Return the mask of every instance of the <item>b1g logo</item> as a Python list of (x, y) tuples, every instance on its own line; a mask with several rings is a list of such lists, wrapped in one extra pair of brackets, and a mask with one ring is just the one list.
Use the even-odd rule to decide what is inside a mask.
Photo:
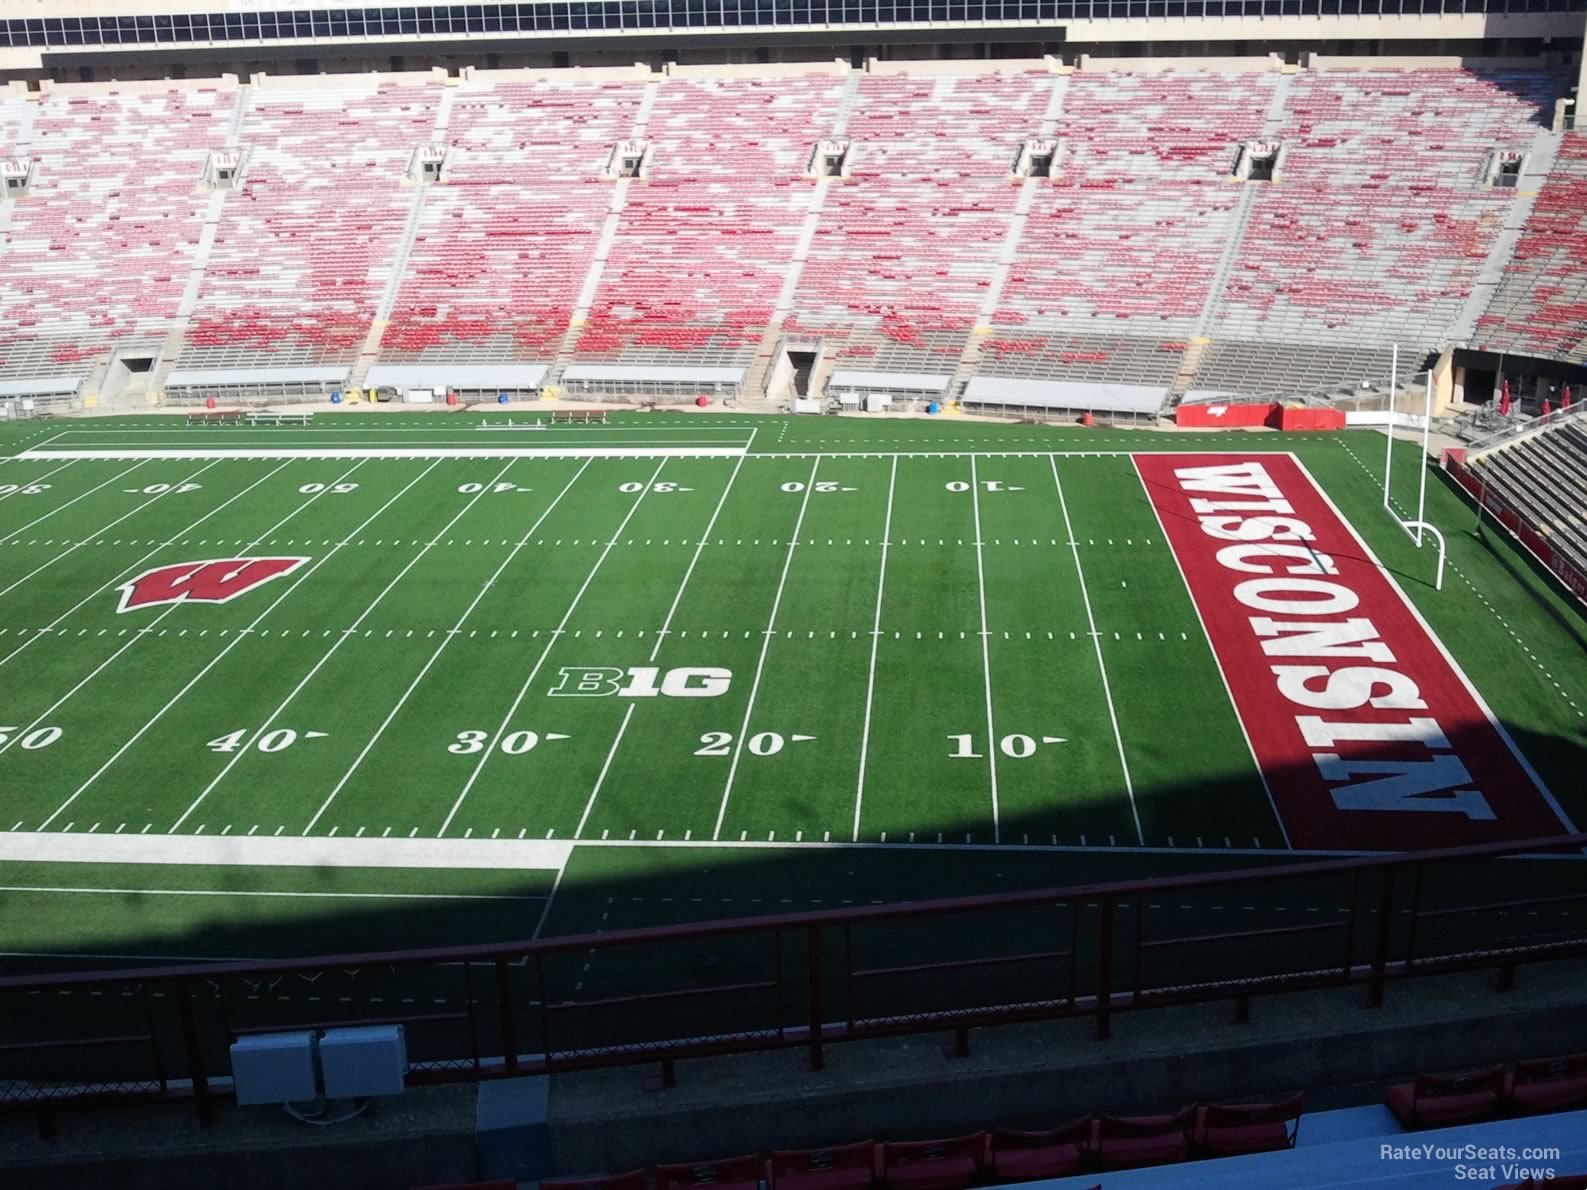
[(225, 603), (272, 580), (290, 573), (311, 559), (305, 557), (258, 557), (199, 561), (173, 564), (149, 570), (120, 586), (121, 597), (117, 612), (122, 613), (146, 607), (183, 602)]
[(730, 670), (723, 668), (674, 668), (664, 672), (657, 667), (569, 667), (559, 669), (559, 684), (547, 691), (550, 696), (589, 697), (617, 696), (635, 698), (663, 696), (681, 698), (717, 697), (728, 691), (732, 675)]

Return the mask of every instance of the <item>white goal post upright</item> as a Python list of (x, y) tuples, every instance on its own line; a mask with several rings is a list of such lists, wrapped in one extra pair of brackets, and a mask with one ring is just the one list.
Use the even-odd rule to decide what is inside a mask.
[(1383, 500), (1384, 509), (1411, 538), (1418, 549), (1423, 545), (1424, 533), (1430, 533), (1435, 539), (1439, 550), (1434, 590), (1442, 590), (1447, 554), (1445, 538), (1440, 530), (1426, 520), (1425, 511), (1428, 476), (1427, 462), (1431, 430), (1433, 374), (1429, 369), (1425, 375), (1420, 471), (1416, 516), (1410, 520), (1402, 519), (1393, 507), (1391, 496), (1392, 457), (1395, 423), (1395, 405), (1398, 383), (1399, 351), (1396, 343), (1393, 350), (1385, 429), (1386, 455)]

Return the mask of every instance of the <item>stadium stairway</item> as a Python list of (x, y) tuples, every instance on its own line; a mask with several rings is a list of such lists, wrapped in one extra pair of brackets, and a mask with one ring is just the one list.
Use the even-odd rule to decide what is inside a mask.
[[(1089, 1190), (1100, 1182), (1105, 1190), (1183, 1190), (1187, 1185), (1209, 1190), (1393, 1190), (1443, 1190), (1462, 1185), (1487, 1188), (1524, 1180), (1528, 1170), (1552, 1169), (1557, 1177), (1587, 1172), (1587, 1111), (1514, 1119), (1464, 1127), (1406, 1133), (1383, 1105), (1304, 1114), (1294, 1150), (1127, 1171), (1084, 1175), (1028, 1184), (1041, 1190)], [(1463, 1157), (1463, 1145), (1480, 1152), (1514, 1150), (1514, 1160)], [(1558, 1158), (1520, 1158), (1524, 1150), (1557, 1147)], [(1399, 1150), (1409, 1146), (1432, 1146), (1435, 1155), (1412, 1157)]]
[(1517, 247), (1535, 208), (1540, 190), (1552, 169), (1563, 140), (1563, 133), (1541, 131), (1535, 136), (1526, 164), (1526, 171), (1518, 182), (1516, 200), (1506, 213), (1504, 227), (1495, 241), (1463, 309), (1451, 328), (1450, 339), (1456, 343), (1476, 342), (1481, 318), (1494, 299), (1504, 278), (1507, 264), (1514, 259)]

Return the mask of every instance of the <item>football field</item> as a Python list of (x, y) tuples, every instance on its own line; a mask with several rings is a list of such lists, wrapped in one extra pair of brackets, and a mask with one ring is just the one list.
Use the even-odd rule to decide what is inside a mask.
[[(604, 426), (537, 427), (469, 414), (350, 415), (283, 429), (191, 427), (172, 417), (22, 423), (0, 436), (0, 888), (10, 965), (416, 946), (1270, 862), (1298, 856), (1535, 837), (1587, 821), (1579, 770), (1587, 692), (1583, 617), (1434, 475), (1428, 513), (1450, 538), (1450, 577), (1434, 592), (1432, 547), (1419, 552), (1381, 508), (1381, 435), (1190, 435), (960, 423), (637, 414)], [(1245, 531), (1263, 516), (1304, 520), (1307, 532)], [(1397, 496), (1414, 492), (1416, 453), (1403, 447)]]

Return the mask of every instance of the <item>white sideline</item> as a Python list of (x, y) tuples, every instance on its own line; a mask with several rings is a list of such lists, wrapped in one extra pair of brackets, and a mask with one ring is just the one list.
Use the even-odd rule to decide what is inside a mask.
[(454, 640), (476, 608), (540, 527), (589, 467), (589, 462), (585, 462), (532, 524), (483, 585), (400, 697), (382, 722), (300, 833), (308, 835), (359, 768), (449, 645)]
[(804, 494), (794, 526), (791, 532), (789, 546), (774, 597), (766, 630), (762, 634), (762, 643), (743, 718), (736, 740), (727, 778), (712, 835), (714, 841), (720, 837), (734, 782), (754, 709), (788, 576), (811, 495), (815, 489), (817, 471), (821, 459), (817, 456), (805, 485)]
[[(1, 598), (41, 573), (123, 522), (135, 516), (153, 504), (160, 501), (183, 485), (192, 481), (212, 468), (216, 464), (211, 462), (187, 475), (177, 484), (170, 485), (164, 492), (156, 494), (110, 522), (92, 530), (75, 543), (59, 553), (54, 555), (31, 571), (0, 590)], [(19, 530), (0, 541), (16, 536), (23, 530)], [(52, 513), (38, 519), (43, 520)], [(135, 468), (121, 474), (126, 474)], [(68, 504), (76, 502), (70, 500)]]
[(288, 707), (388, 595), (430, 551), (502, 478), (512, 468), (510, 461), (446, 523), (424, 547), (419, 550), (371, 601), (367, 603), (351, 626), (342, 632), (308, 672), (231, 757), (216, 776), (201, 792), (170, 828), (174, 833), (197, 810), (263, 736), (277, 728), (278, 720)]
[(859, 840), (873, 706), (877, 654), (881, 636), (880, 623), (882, 611), (897, 471), (896, 456), (892, 462), (881, 546), (878, 585), (874, 614), (867, 682), (865, 710), (862, 731), (852, 835), (852, 842)]
[(205, 513), (175, 535), (156, 546), (63, 612), (42, 629), (0, 659), (0, 667), (4, 666), (20, 653), (53, 630), (69, 617), (94, 599), (117, 586), (120, 580), (139, 573), (141, 566), (156, 554), (188, 536), (193, 529), (246, 495), (288, 466), (289, 462), (283, 462), (219, 505)]
[(737, 457), (747, 453), (748, 443), (729, 446), (673, 446), (667, 445), (514, 447), (504, 444), (485, 447), (328, 447), (311, 444), (296, 447), (275, 445), (258, 448), (100, 448), (27, 451), (15, 457), (24, 461), (57, 458), (115, 460), (222, 460), (288, 458), (355, 459), (373, 458), (400, 459), (483, 458), (502, 459), (521, 457), (566, 458), (604, 458)]
[(0, 832), (0, 861), (301, 867), (424, 869), (511, 869), (562, 870), (572, 852), (571, 840), (502, 840), (304, 836), (265, 836), (85, 834), (42, 832)]
[(1092, 640), (1123, 778), (1139, 843), (1144, 844), (1144, 834), (1120, 727), (1108, 677), (1102, 646), (1087, 588), (1078, 546), (1062, 484), (1054, 457), (1050, 462), (1065, 529), (1071, 549), (1088, 624), (1089, 634)]
[(479, 760), (450, 809), (437, 833), (437, 837), (444, 837), (489, 760), (495, 754), (508, 727), (528, 694), (542, 667), (559, 641), (586, 592), (646, 496), (653, 490), (656, 481), (666, 464), (663, 459), (649, 478), (598, 558), (555, 629), (550, 633), (550, 641), (525, 678), (508, 710), (493, 733)]
[[(701, 535), (684, 576), (676, 592), (646, 662), (652, 664), (656, 661), (670, 631), (671, 624), (706, 544), (742, 467), (742, 456), (735, 466)], [(581, 837), (637, 705), (636, 701), (630, 701), (618, 731), (596, 780), (574, 832), (575, 840)]]
[[(297, 570), (290, 583), (245, 629), (234, 634), (229, 643), (215, 655), (163, 706), (136, 732), (44, 821), (40, 825), (39, 830), (47, 828), (152, 728), (239, 644), (247, 638), (248, 634), (325, 563), (430, 473), (437, 464), (432, 464), (411, 480), (326, 553), (308, 565)], [(356, 464), (344, 474), (349, 474), (361, 464)]]
[(994, 722), (994, 710), (989, 651), (989, 631), (984, 577), (983, 544), (979, 511), (979, 482), (975, 456), (971, 456), (971, 487), (975, 542), (980, 626), (979, 634), (983, 664), (987, 729), (987, 743), (986, 752), (989, 762), (991, 806), (994, 844), (1001, 842), (1000, 810), (996, 755), (998, 750)]

